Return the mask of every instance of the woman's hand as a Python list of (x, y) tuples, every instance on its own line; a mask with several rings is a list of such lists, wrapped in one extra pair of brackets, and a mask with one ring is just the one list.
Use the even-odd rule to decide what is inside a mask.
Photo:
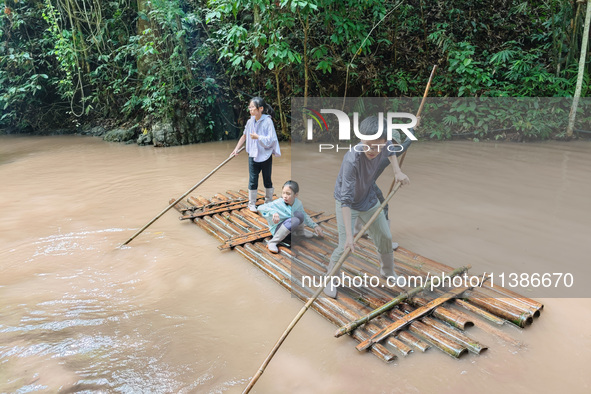
[(253, 132), (253, 133), (250, 134), (251, 138), (257, 140), (255, 139), (259, 139), (259, 135), (258, 134)]
[(239, 150), (240, 149), (236, 148), (231, 152), (230, 157), (235, 156), (237, 156), (239, 152)]
[(279, 215), (278, 213), (274, 213), (272, 219), (275, 224), (279, 223), (280, 219)]

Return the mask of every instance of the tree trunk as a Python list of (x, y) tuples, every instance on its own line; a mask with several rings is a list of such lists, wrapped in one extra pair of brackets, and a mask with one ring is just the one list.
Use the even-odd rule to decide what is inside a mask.
[[(149, 0), (137, 0), (137, 5), (139, 17), (137, 23), (137, 34), (143, 38), (140, 39), (140, 43), (145, 44), (148, 38), (143, 33), (150, 28), (150, 23), (148, 19), (149, 8), (148, 6)], [(138, 72), (140, 78), (145, 75), (148, 68), (149, 61), (147, 55), (142, 55), (144, 56), (140, 56), (136, 59)], [(143, 13), (144, 17), (141, 17)]]
[(281, 125), (281, 132), (283, 136), (287, 136), (285, 117), (284, 116), (281, 103), (280, 85), (279, 78), (279, 69), (275, 67), (274, 72), (276, 81), (277, 97), (278, 104), (279, 108), (279, 113)]
[(587, 5), (585, 21), (581, 49), (581, 53), (579, 63), (579, 69), (577, 83), (569, 118), (569, 123), (567, 129), (567, 138), (571, 138), (573, 133), (574, 126), (579, 99), (581, 93), (585, 66), (585, 62), (588, 43), (590, 23), (591, 23), (591, 0), (587, 0)]
[[(188, 52), (185, 37), (184, 35), (178, 38), (181, 51), (181, 56), (184, 66), (186, 70), (185, 79), (192, 80), (193, 76), (188, 57)], [(178, 31), (181, 31), (183, 29), (180, 17), (178, 14), (175, 16), (175, 20), (177, 27)]]

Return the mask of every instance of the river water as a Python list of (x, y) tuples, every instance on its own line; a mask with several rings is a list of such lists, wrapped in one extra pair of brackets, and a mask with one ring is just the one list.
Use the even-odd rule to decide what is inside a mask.
[[(216, 393), (241, 391), (302, 304), (236, 253), (217, 251), (218, 241), (190, 222), (179, 222), (177, 211), (170, 211), (125, 248), (117, 249), (118, 245), (226, 158), (236, 142), (223, 142), (162, 149), (107, 143), (91, 137), (4, 137), (0, 141), (0, 392), (97, 392)], [(454, 142), (421, 142), (414, 145), (403, 166), (412, 182), (397, 194), (392, 228), (398, 242), (407, 249), (452, 266), (472, 264), (477, 272), (497, 270), (575, 270), (577, 284), (588, 280), (591, 249), (591, 142), (525, 144)], [(521, 343), (517, 345), (473, 327), (467, 332), (491, 348), (478, 356), (468, 354), (457, 361), (433, 349), (424, 354), (415, 353), (386, 365), (370, 354), (358, 354), (350, 337), (333, 338), (334, 326), (310, 310), (283, 345), (255, 387), (260, 393), (415, 392), (550, 392), (587, 393), (591, 391), (591, 303), (587, 294), (581, 293), (567, 299), (553, 296), (537, 298), (546, 305), (541, 317), (523, 331), (507, 325), (501, 330)], [(336, 173), (333, 164), (325, 165), (316, 157), (317, 184), (306, 180), (300, 196), (308, 208), (330, 212), (335, 209), (330, 195)], [(247, 159), (243, 153), (202, 185), (196, 193), (208, 197), (224, 191), (247, 188)], [(282, 157), (274, 160), (273, 177), (277, 187), (292, 176), (291, 147), (285, 143)], [(391, 172), (379, 183), (387, 189)]]

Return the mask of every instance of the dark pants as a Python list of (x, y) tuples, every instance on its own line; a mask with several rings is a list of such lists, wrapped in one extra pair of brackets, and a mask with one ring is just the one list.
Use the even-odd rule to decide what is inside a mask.
[(262, 172), (263, 178), (264, 188), (273, 188), (271, 177), (272, 169), (272, 155), (266, 161), (262, 162), (255, 162), (253, 158), (249, 156), (249, 183), (248, 190), (257, 190), (258, 188), (259, 173)]

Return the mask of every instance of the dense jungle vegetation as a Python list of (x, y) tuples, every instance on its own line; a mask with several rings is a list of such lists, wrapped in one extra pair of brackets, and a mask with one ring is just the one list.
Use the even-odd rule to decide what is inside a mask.
[[(165, 124), (176, 137), (163, 145), (235, 138), (246, 120), (249, 96), (261, 95), (276, 109), (275, 124), (282, 139), (290, 139), (290, 98), (299, 96), (398, 97), (421, 97), (433, 64), (440, 66), (429, 95), (437, 97), (571, 97), (575, 90), (587, 2), (572, 0), (246, 0), (5, 0), (0, 19), (0, 129), (3, 133), (30, 132), (59, 129), (78, 130), (98, 125), (108, 128), (124, 125), (130, 141), (150, 132), (156, 124)], [(478, 113), (471, 113), (469, 104), (462, 115), (447, 117), (447, 129), (421, 131), (424, 137), (449, 138), (456, 132), (492, 138), (500, 135), (474, 128)], [(557, 136), (530, 125), (529, 136), (534, 139)], [(586, 62), (582, 96), (587, 96), (591, 63)]]

